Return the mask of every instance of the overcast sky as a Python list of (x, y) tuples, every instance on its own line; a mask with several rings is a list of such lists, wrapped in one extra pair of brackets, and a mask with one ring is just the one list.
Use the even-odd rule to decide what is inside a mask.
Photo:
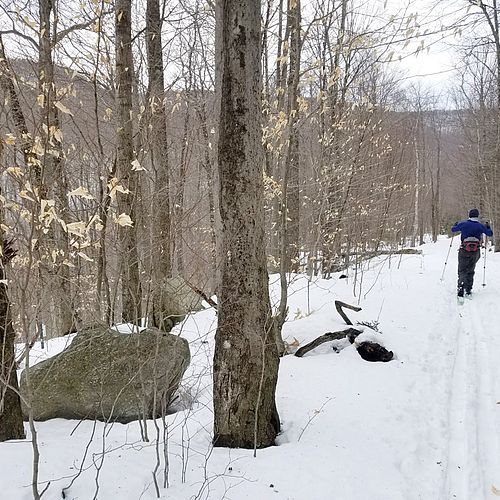
[[(460, 60), (454, 47), (460, 42), (460, 38), (451, 31), (445, 31), (438, 33), (443, 27), (451, 25), (466, 14), (468, 0), (374, 0), (381, 3), (385, 8), (386, 15), (401, 13), (406, 10), (406, 14), (416, 14), (418, 23), (422, 26), (422, 32), (427, 31), (428, 35), (412, 42), (403, 50), (399, 49), (396, 53), (404, 57), (397, 63), (405, 73), (409, 83), (417, 82), (437, 93), (443, 94), (442, 100), (446, 100), (448, 88), (452, 83), (460, 66)], [(425, 48), (417, 55), (409, 55), (423, 40)]]

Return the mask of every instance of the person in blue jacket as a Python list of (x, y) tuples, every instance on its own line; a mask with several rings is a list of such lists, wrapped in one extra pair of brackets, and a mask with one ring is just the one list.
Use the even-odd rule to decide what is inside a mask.
[(476, 264), (480, 257), (481, 235), (492, 236), (493, 233), (488, 222), (482, 224), (479, 220), (479, 212), (476, 208), (469, 210), (469, 219), (456, 223), (451, 229), (452, 232), (461, 232), (461, 245), (459, 249), (458, 260), (458, 284), (457, 295), (462, 298), (465, 294), (470, 295), (472, 291), (475, 268)]

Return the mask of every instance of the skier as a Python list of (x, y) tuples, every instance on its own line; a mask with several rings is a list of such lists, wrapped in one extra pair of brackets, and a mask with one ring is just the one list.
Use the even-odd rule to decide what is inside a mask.
[(479, 212), (476, 208), (469, 210), (468, 219), (457, 223), (451, 228), (452, 232), (461, 232), (461, 245), (459, 249), (458, 260), (458, 286), (457, 293), (458, 297), (463, 297), (464, 293), (470, 296), (472, 290), (474, 273), (476, 264), (480, 257), (480, 247), (482, 233), (489, 237), (493, 234), (488, 221), (483, 224), (479, 221)]

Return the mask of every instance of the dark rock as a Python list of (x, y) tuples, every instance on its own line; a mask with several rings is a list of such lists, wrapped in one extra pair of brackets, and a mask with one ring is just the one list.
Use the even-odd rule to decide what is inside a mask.
[(393, 352), (386, 349), (382, 346), (374, 342), (365, 341), (360, 343), (357, 347), (358, 352), (364, 360), (373, 362), (380, 361), (385, 362), (393, 360)]

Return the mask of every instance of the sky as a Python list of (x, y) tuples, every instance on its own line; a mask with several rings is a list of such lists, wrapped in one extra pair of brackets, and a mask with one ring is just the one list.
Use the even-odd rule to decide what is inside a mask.
[[(402, 69), (409, 84), (419, 84), (440, 95), (440, 101), (446, 105), (449, 93), (461, 64), (456, 48), (463, 39), (463, 33), (443, 28), (454, 24), (465, 15), (471, 14), (473, 10), (467, 12), (468, 0), (385, 0), (379, 0), (385, 8), (386, 15), (396, 14), (406, 11), (406, 14), (415, 14), (415, 20), (414, 24), (420, 26), (420, 31), (429, 34), (411, 41), (407, 47), (396, 49), (396, 59), (401, 58), (396, 64)], [(412, 52), (423, 43), (424, 48), (416, 55)]]

